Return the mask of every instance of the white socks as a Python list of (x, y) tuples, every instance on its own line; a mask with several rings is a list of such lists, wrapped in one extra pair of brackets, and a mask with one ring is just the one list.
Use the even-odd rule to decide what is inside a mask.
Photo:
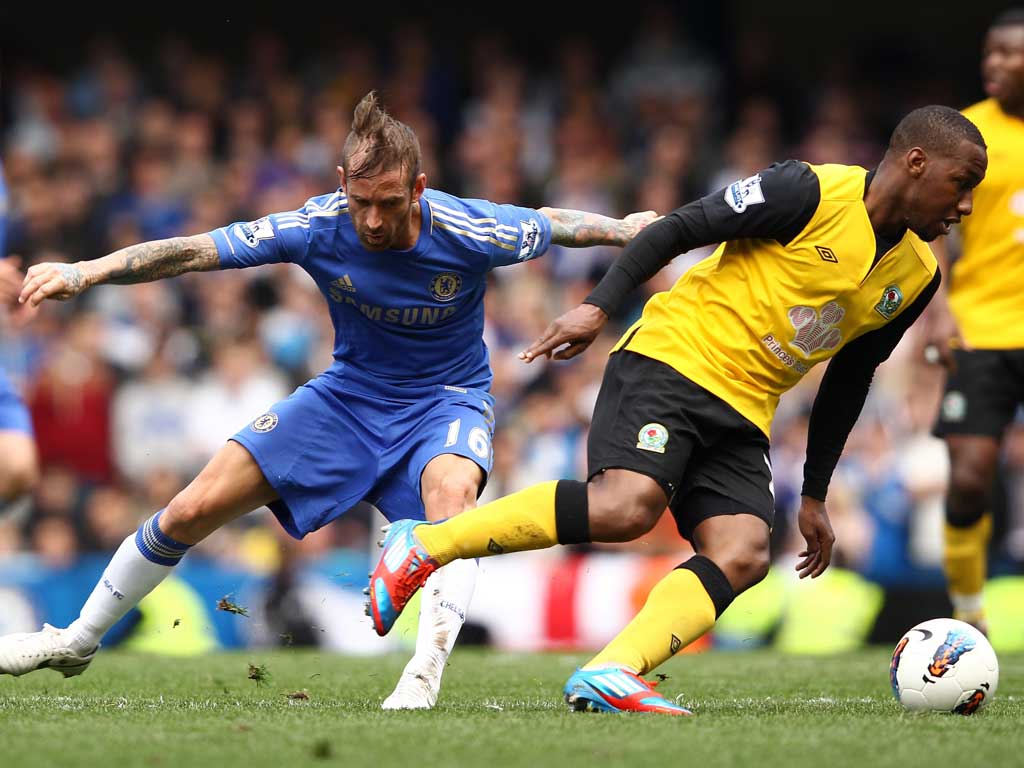
[(447, 564), (430, 576), (422, 589), (419, 624), (415, 654), (406, 666), (404, 674), (413, 674), (436, 678), (438, 686), (448, 657), (451, 652), (464, 621), (474, 590), (479, 567), (476, 560), (456, 560)]
[(967, 595), (952, 593), (948, 593), (954, 610), (954, 617), (963, 620), (973, 623), (974, 620), (983, 619), (985, 614), (984, 607), (984, 593), (980, 592), (972, 595)]
[[(158, 528), (159, 511), (123, 542), (113, 556), (77, 619), (66, 630), (70, 647), (79, 654), (91, 652), (110, 628), (168, 576), (189, 547), (173, 540)], [(431, 575), (423, 588), (415, 654), (402, 673), (428, 677), (436, 688), (462, 625), (474, 591), (479, 568), (476, 560), (455, 560)]]
[(159, 512), (143, 524), (138, 531), (127, 537), (115, 553), (93, 591), (82, 608), (80, 616), (66, 630), (70, 647), (80, 654), (91, 652), (111, 627), (168, 576), (189, 547), (173, 540), (159, 529), (157, 522), (161, 513)]

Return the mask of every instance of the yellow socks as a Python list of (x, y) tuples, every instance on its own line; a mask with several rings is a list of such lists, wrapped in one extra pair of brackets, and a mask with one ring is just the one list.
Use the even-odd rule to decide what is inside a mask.
[(472, 510), (457, 515), (441, 523), (416, 527), (415, 536), (428, 553), (443, 565), (455, 559), (481, 557), (508, 552), (548, 548), (558, 543), (555, 504), (557, 482), (552, 481), (533, 486)]
[(732, 588), (721, 570), (708, 558), (697, 555), (659, 581), (651, 591), (644, 606), (634, 619), (596, 656), (585, 665), (583, 669), (594, 669), (602, 667), (625, 667), (641, 675), (651, 671), (684, 647), (711, 629), (734, 596)]
[(957, 527), (946, 523), (945, 529), (944, 567), (955, 617), (970, 621), (983, 619), (982, 594), (986, 576), (987, 562), (987, 547), (991, 532), (991, 515), (986, 514), (968, 527)]

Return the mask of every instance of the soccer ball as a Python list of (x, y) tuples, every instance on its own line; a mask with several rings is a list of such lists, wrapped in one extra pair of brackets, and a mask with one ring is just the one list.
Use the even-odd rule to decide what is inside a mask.
[(988, 703), (995, 694), (998, 682), (998, 661), (992, 648), (985, 636), (970, 624), (947, 618), (926, 621), (909, 630), (901, 639), (895, 649), (890, 666), (890, 681), (893, 693), (899, 702), (909, 711), (936, 711), (970, 715)]

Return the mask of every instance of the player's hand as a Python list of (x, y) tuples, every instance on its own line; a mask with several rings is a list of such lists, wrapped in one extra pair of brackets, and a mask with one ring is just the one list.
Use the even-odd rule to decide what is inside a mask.
[(78, 295), (90, 286), (80, 263), (71, 264), (47, 262), (30, 267), (25, 277), (18, 300), (31, 306), (37, 306), (45, 299), (67, 300)]
[(968, 349), (962, 336), (958, 325), (946, 302), (940, 299), (933, 303), (927, 319), (925, 334), (926, 341), (923, 350), (924, 359), (927, 363), (941, 365), (951, 372), (955, 369), (954, 349)]
[(13, 304), (19, 295), (24, 276), (20, 270), (20, 257), (13, 256), (0, 260), (0, 304), (5, 305)]
[(557, 360), (571, 359), (585, 350), (599, 334), (608, 319), (604, 311), (594, 305), (582, 304), (553, 321), (538, 339), (519, 355), (520, 359), (528, 363), (541, 356)]
[(627, 237), (627, 242), (631, 240), (642, 230), (647, 226), (662, 217), (656, 211), (648, 211), (632, 213), (623, 218), (623, 222)]
[(800, 579), (809, 576), (814, 579), (822, 574), (830, 564), (835, 537), (823, 502), (803, 495), (798, 517), (798, 527), (806, 542), (806, 549), (798, 554), (802, 559), (796, 566)]

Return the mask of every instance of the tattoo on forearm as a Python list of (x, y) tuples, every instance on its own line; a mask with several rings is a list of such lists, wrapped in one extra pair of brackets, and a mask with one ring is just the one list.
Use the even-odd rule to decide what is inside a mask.
[(79, 293), (82, 289), (84, 281), (84, 276), (81, 269), (77, 266), (73, 264), (60, 263), (56, 265), (59, 272), (64, 280), (67, 290), (74, 294)]
[(130, 246), (105, 257), (113, 262), (108, 269), (100, 273), (98, 281), (119, 284), (127, 284), (153, 281), (176, 276), (186, 272), (215, 270), (219, 267), (219, 258), (216, 246), (212, 238), (207, 235), (190, 236), (148, 242)]
[(553, 244), (571, 247), (584, 247), (598, 245), (626, 245), (635, 233), (634, 228), (622, 220), (612, 218), (597, 214), (572, 210), (548, 208), (543, 210), (551, 224)]

